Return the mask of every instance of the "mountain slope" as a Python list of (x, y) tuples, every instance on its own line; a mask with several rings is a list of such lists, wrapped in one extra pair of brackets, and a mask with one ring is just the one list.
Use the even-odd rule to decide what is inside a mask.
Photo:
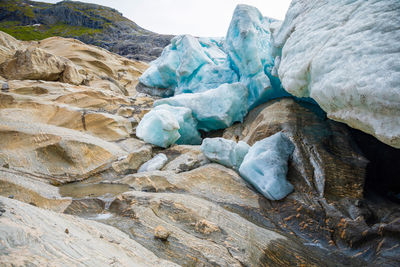
[(21, 40), (39, 40), (54, 36), (69, 37), (78, 39), (88, 44), (96, 45), (129, 58), (146, 61), (151, 61), (158, 57), (165, 46), (169, 44), (172, 35), (162, 35), (151, 32), (140, 27), (135, 23), (124, 17), (117, 10), (99, 5), (80, 2), (64, 1), (54, 4), (36, 2), (25, 0), (2, 0), (0, 3), (0, 30), (1, 30)]

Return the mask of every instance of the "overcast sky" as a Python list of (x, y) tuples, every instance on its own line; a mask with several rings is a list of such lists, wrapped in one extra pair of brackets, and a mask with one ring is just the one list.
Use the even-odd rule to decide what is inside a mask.
[[(82, 2), (94, 3), (111, 7), (116, 9), (143, 28), (159, 33), (170, 34), (191, 34), (197, 36), (207, 36), (211, 37), (220, 36), (225, 36), (236, 4), (245, 3), (257, 7), (263, 15), (282, 20), (290, 4), (290, 0), (82, 0)], [(57, 3), (61, 0), (41, 0), (41, 2)]]

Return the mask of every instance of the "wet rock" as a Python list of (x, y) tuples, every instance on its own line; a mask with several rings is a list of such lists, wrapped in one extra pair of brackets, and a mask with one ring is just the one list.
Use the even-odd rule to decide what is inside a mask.
[[(334, 253), (343, 253), (356, 259), (367, 260), (374, 263), (389, 263), (398, 261), (395, 255), (397, 238), (392, 239), (384, 235), (369, 235), (366, 239), (366, 233), (376, 233), (382, 222), (387, 223), (386, 219), (398, 209), (394, 204), (380, 197), (364, 198), (364, 185), (368, 161), (360, 151), (353, 139), (350, 131), (345, 125), (329, 120), (314, 106), (303, 103), (298, 103), (291, 99), (280, 99), (260, 106), (249, 113), (243, 124), (237, 124), (224, 131), (224, 137), (236, 140), (243, 140), (252, 144), (276, 133), (282, 131), (289, 137), (296, 147), (289, 162), (287, 179), (294, 187), (295, 191), (283, 200), (273, 203), (265, 199), (258, 202), (265, 217), (262, 221), (268, 221), (283, 231), (294, 234), (305, 243), (313, 243)], [(385, 238), (387, 252), (377, 253), (378, 245)], [(391, 223), (392, 230), (397, 233), (398, 229)]]
[[(110, 209), (114, 214), (119, 214), (127, 209), (132, 211), (137, 215), (134, 221), (117, 216), (105, 222), (119, 228), (130, 235), (130, 237), (149, 249), (162, 258), (170, 258), (175, 262), (185, 266), (191, 265), (250, 266), (262, 266), (268, 262), (270, 266), (281, 266), (284, 261), (295, 262), (296, 256), (306, 265), (320, 265), (335, 266), (330, 260), (323, 261), (314, 254), (311, 249), (285, 236), (258, 226), (240, 216), (204, 199), (185, 194), (165, 193), (151, 193), (132, 191), (121, 195), (111, 204)], [(160, 242), (152, 237), (156, 228), (161, 224), (171, 232), (167, 243)], [(277, 252), (281, 257), (275, 257)]]

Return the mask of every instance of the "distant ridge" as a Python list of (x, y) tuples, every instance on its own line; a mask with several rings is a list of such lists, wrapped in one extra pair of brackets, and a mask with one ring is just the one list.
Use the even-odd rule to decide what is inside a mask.
[(156, 59), (161, 53), (163, 48), (171, 41), (172, 35), (163, 35), (151, 32), (140, 27), (132, 21), (126, 18), (119, 12), (115, 9), (99, 5), (72, 1), (64, 1), (54, 4), (45, 3), (26, 0), (0, 0), (0, 30), (12, 35), (18, 39), (25, 40), (39, 40), (54, 36), (68, 37), (78, 39), (86, 43), (102, 47), (108, 50), (129, 58), (138, 60), (149, 61)]

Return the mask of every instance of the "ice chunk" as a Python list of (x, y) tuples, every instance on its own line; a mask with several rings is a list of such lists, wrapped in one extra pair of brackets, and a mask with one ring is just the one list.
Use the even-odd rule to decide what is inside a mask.
[(166, 148), (173, 144), (181, 137), (179, 133), (180, 126), (177, 120), (173, 114), (167, 110), (155, 110), (153, 109), (143, 117), (136, 129), (136, 135), (140, 138), (146, 142), (162, 147)]
[(189, 108), (183, 107), (176, 107), (168, 105), (162, 105), (156, 106), (153, 110), (156, 112), (162, 112), (167, 111), (171, 113), (174, 118), (178, 121), (179, 127), (178, 131), (181, 137), (175, 142), (178, 144), (184, 144), (197, 145), (201, 144), (202, 140), (199, 133), (197, 129), (197, 121), (192, 117), (192, 112)]
[(172, 39), (171, 44), (164, 49), (162, 55), (156, 60), (152, 62), (148, 70), (139, 78), (140, 82), (138, 90), (142, 90), (147, 87), (151, 89), (145, 92), (161, 96), (169, 96), (173, 94), (196, 92), (200, 92), (215, 88), (224, 83), (232, 83), (238, 81), (237, 75), (229, 66), (230, 62), (227, 58), (227, 54), (223, 50), (223, 39), (209, 38), (196, 38), (190, 35), (180, 35)]
[(182, 144), (191, 144), (196, 145), (200, 144), (202, 140), (198, 131), (197, 130), (197, 121), (193, 118), (191, 109), (184, 107), (177, 107), (166, 105), (161, 105), (156, 107), (144, 116), (140, 122), (136, 130), (136, 135), (140, 138), (149, 143), (157, 145), (165, 148), (175, 143)]
[(289, 95), (281, 86), (279, 80), (271, 75), (274, 64), (274, 60), (271, 53), (271, 34), (269, 28), (270, 23), (274, 22), (275, 20), (263, 17), (261, 13), (254, 7), (243, 5), (238, 5), (235, 10), (228, 31), (225, 44), (227, 52), (233, 67), (240, 76), (240, 82), (247, 86), (249, 91), (248, 102), (250, 108), (255, 106), (270, 99)]
[(242, 163), (239, 169), (240, 175), (257, 189), (261, 193), (267, 198), (271, 200), (279, 200), (283, 198), (293, 191), (293, 186), (286, 180), (286, 176), (288, 168), (288, 159), (294, 149), (294, 145), (281, 131), (271, 136), (255, 143), (249, 150)]
[(160, 153), (158, 154), (150, 160), (145, 163), (139, 168), (137, 172), (139, 173), (142, 172), (154, 171), (159, 170), (165, 165), (168, 160), (167, 156), (164, 154), (162, 153)]
[(237, 143), (233, 141), (222, 138), (205, 138), (201, 146), (201, 149), (204, 155), (210, 160), (232, 168), (238, 169), (242, 162), (250, 147), (246, 142), (240, 141)]
[(329, 118), (345, 123), (352, 127), (373, 135), (383, 142), (396, 148), (400, 148), (400, 53), (399, 45), (400, 39), (400, 0), (366, 1), (362, 0), (344, 1), (293, 0), (282, 25), (273, 35), (277, 53), (280, 58), (278, 73), (284, 87), (288, 92), (300, 97), (312, 97), (327, 114)]
[(203, 130), (207, 131), (221, 129), (228, 127), (237, 121), (242, 121), (247, 112), (247, 88), (240, 83), (236, 83), (232, 84), (224, 84), (215, 89), (212, 89), (205, 92), (190, 94), (183, 94), (168, 98), (162, 99), (155, 101), (154, 106), (158, 106), (163, 104), (167, 104), (173, 106), (181, 106), (186, 107), (192, 110), (193, 115), (198, 122), (197, 128)]

